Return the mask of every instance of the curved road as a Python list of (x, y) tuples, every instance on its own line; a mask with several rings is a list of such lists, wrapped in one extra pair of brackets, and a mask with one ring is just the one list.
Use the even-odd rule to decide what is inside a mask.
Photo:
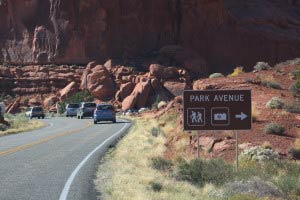
[(53, 118), (44, 120), (50, 125), (42, 129), (15, 135), (0, 137), (0, 200), (87, 200), (96, 199), (97, 193), (94, 188), (94, 184), (95, 174), (101, 158), (110, 144), (112, 143), (130, 127), (130, 123), (119, 120), (116, 124), (109, 123), (93, 124), (91, 119), (84, 120), (80, 120), (73, 118)]

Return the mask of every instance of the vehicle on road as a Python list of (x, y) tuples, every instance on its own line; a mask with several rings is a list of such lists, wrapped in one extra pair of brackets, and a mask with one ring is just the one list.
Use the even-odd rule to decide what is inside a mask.
[(0, 115), (4, 116), (5, 110), (5, 104), (2, 102), (0, 102)]
[(101, 121), (113, 121), (111, 122), (116, 123), (116, 116), (115, 111), (113, 105), (109, 104), (98, 104), (96, 110), (95, 109), (93, 120), (94, 118), (94, 124), (96, 124)]
[(69, 103), (71, 104), (67, 104), (66, 109), (66, 117), (70, 117), (77, 116), (77, 113), (80, 106), (80, 104), (76, 103)]
[(82, 102), (80, 107), (77, 112), (77, 117), (78, 119), (82, 119), (86, 117), (93, 117), (94, 111), (96, 108), (96, 103), (90, 102)]
[(25, 116), (31, 118), (29, 119), (36, 118), (40, 119), (40, 118), (44, 119), (45, 117), (44, 111), (42, 107), (40, 106), (33, 106), (35, 107), (30, 107), (26, 113), (25, 112)]

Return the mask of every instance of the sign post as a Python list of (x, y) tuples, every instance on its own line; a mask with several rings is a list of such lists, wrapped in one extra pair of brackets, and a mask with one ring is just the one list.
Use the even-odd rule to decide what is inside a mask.
[(200, 131), (197, 131), (197, 158), (201, 157), (200, 156), (200, 146), (199, 141), (200, 135)]
[(238, 131), (235, 131), (236, 135), (236, 171), (238, 171), (239, 167), (239, 162), (238, 155), (239, 157), (238, 143)]
[(252, 105), (251, 90), (204, 90), (200, 91), (190, 90), (185, 90), (184, 93), (184, 111), (183, 115), (184, 123), (184, 130), (198, 130), (198, 136), (197, 134), (198, 141), (197, 154), (199, 158), (199, 130), (229, 130), (236, 131), (236, 163), (238, 169), (238, 130), (250, 130), (252, 126)]

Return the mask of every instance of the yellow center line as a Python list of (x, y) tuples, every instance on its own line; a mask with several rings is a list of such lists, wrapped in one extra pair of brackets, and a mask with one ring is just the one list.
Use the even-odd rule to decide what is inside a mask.
[(63, 137), (63, 136), (72, 134), (77, 133), (91, 126), (92, 124), (92, 122), (89, 122), (85, 127), (73, 130), (67, 131), (54, 135), (44, 138), (40, 140), (34, 141), (34, 142), (19, 146), (5, 151), (0, 152), (0, 156), (6, 156), (10, 154), (16, 153), (16, 152), (28, 149), (37, 145), (45, 143), (56, 138)]

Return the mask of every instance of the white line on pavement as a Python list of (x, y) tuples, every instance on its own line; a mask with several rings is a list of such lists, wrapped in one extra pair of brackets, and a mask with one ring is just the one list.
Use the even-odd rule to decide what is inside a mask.
[(67, 198), (71, 185), (77, 174), (84, 165), (93, 154), (97, 151), (104, 145), (109, 141), (120, 134), (123, 131), (130, 125), (129, 123), (125, 123), (125, 125), (117, 132), (108, 138), (102, 143), (98, 146), (84, 158), (81, 162), (75, 169), (70, 176), (65, 184), (60, 196), (59, 200), (67, 200)]

